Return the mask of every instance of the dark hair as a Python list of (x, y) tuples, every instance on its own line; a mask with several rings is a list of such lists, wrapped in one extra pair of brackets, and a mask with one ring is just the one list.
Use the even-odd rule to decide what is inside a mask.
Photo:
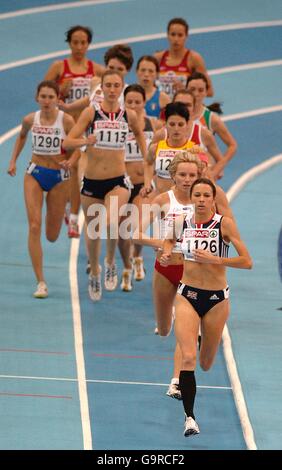
[(216, 187), (214, 183), (209, 179), (207, 178), (201, 177), (194, 181), (192, 185), (191, 184), (190, 193), (190, 197), (192, 196), (193, 190), (196, 185), (200, 184), (204, 184), (209, 185), (212, 189), (213, 194), (213, 198), (215, 198), (216, 194)]
[(167, 32), (169, 32), (170, 27), (175, 24), (179, 24), (183, 26), (184, 26), (186, 34), (188, 34), (189, 26), (185, 19), (183, 18), (174, 18), (170, 20), (167, 26)]
[(104, 61), (105, 65), (108, 65), (109, 61), (114, 58), (119, 60), (119, 61), (123, 63), (127, 70), (128, 71), (130, 70), (133, 64), (134, 60), (132, 50), (128, 45), (122, 44), (117, 44), (107, 50), (104, 55)]
[(175, 115), (179, 116), (183, 118), (184, 118), (187, 123), (190, 117), (189, 112), (185, 104), (175, 101), (177, 102), (170, 103), (166, 105), (164, 112), (165, 116), (165, 120), (167, 121), (169, 117)]
[(102, 86), (105, 78), (105, 77), (113, 75), (115, 75), (119, 76), (123, 84), (124, 82), (124, 80), (122, 75), (119, 71), (111, 70), (107, 70), (102, 74), (101, 79), (101, 84)]
[(135, 92), (141, 94), (145, 103), (146, 99), (146, 96), (144, 88), (141, 85), (137, 84), (132, 84), (128, 86), (127, 86), (124, 91), (124, 98), (126, 98), (127, 94), (131, 92)]
[(72, 34), (76, 32), (77, 31), (82, 31), (86, 33), (88, 39), (88, 43), (90, 44), (92, 40), (93, 34), (93, 32), (91, 28), (84, 26), (79, 25), (75, 25), (65, 32), (66, 39), (65, 41), (69, 43), (71, 42), (71, 40)]
[[(203, 80), (206, 86), (206, 89), (208, 89), (208, 82), (207, 78), (203, 73), (197, 72), (193, 72), (187, 79), (186, 84), (186, 88), (188, 88), (189, 83), (194, 80)], [(211, 111), (216, 113), (220, 115), (223, 114), (222, 108), (221, 107), (222, 103), (218, 102), (215, 102), (205, 107), (207, 108)]]
[(214, 102), (209, 105), (205, 105), (207, 109), (208, 108), (211, 111), (220, 115), (224, 114), (223, 113), (222, 106), (221, 108), (222, 104), (223, 103), (218, 102)]
[(137, 63), (136, 70), (138, 70), (141, 62), (144, 60), (148, 61), (154, 64), (156, 68), (156, 71), (158, 74), (160, 69), (159, 64), (156, 58), (156, 57), (148, 55), (144, 55), (140, 57)]
[(43, 87), (47, 87), (53, 89), (58, 97), (60, 93), (59, 85), (54, 81), (48, 80), (44, 80), (39, 83), (36, 90), (36, 98), (40, 92), (40, 91)]
[(186, 84), (186, 88), (188, 88), (188, 85), (191, 81), (196, 80), (203, 80), (205, 84), (207, 89), (208, 89), (208, 81), (206, 75), (200, 72), (193, 72), (187, 79)]

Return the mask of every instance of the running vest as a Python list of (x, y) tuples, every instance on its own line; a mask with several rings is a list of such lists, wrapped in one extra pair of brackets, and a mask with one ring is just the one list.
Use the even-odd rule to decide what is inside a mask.
[(204, 224), (194, 223), (186, 217), (183, 224), (183, 230), (181, 242), (181, 249), (185, 260), (194, 261), (193, 250), (198, 249), (207, 250), (216, 256), (223, 257), (228, 257), (229, 244), (226, 243), (223, 239), (221, 231), (221, 227), (222, 215), (215, 213), (210, 221)]
[[(126, 144), (125, 161), (126, 163), (139, 161), (143, 162), (143, 157), (141, 153), (140, 149), (136, 141), (136, 140), (135, 136), (133, 132), (129, 131), (127, 138)], [(148, 148), (152, 140), (154, 134), (151, 122), (149, 118), (145, 117), (145, 127), (143, 132), (145, 137), (146, 145), (147, 149)]]
[(50, 126), (40, 124), (40, 118), (41, 110), (35, 112), (33, 124), (31, 129), (32, 141), (32, 152), (37, 155), (50, 156), (60, 155), (66, 152), (62, 148), (62, 143), (66, 136), (63, 125), (63, 120), (64, 112), (60, 110), (58, 112), (57, 118), (54, 124)]
[(78, 74), (74, 73), (70, 70), (69, 64), (67, 59), (64, 59), (63, 64), (64, 64), (64, 68), (62, 76), (60, 77), (59, 84), (64, 82), (67, 78), (72, 80), (72, 85), (70, 89), (68, 97), (64, 98), (66, 103), (70, 103), (74, 101), (85, 97), (90, 95), (91, 81), (95, 74), (93, 64), (90, 60), (87, 61), (88, 67), (86, 72)]
[(160, 94), (160, 90), (157, 88), (155, 92), (151, 98), (150, 99), (146, 101), (145, 108), (146, 115), (150, 117), (153, 117), (160, 118), (161, 108), (159, 104)]
[(158, 177), (165, 179), (172, 179), (169, 173), (168, 168), (176, 153), (182, 150), (188, 150), (194, 146), (194, 142), (188, 140), (183, 146), (175, 148), (168, 145), (167, 140), (162, 140), (158, 142), (156, 151), (155, 170)]
[(197, 122), (194, 121), (193, 123), (193, 127), (190, 135), (189, 140), (190, 141), (195, 145), (197, 145), (203, 148), (203, 150), (206, 150), (206, 148), (204, 144), (203, 143), (201, 133), (202, 125)]
[(93, 105), (95, 112), (94, 118), (87, 130), (87, 134), (94, 134), (98, 141), (94, 144), (94, 148), (114, 150), (120, 150), (125, 149), (126, 141), (129, 131), (126, 112), (123, 108), (116, 112), (112, 112), (108, 113), (103, 111), (97, 103)]
[[(177, 216), (182, 215), (186, 215), (190, 214), (193, 215), (194, 211), (194, 206), (191, 204), (184, 205), (178, 202), (174, 194), (173, 190), (169, 190), (167, 193), (169, 196), (170, 203), (169, 209), (167, 213), (164, 218), (160, 220), (160, 239), (164, 240), (169, 233), (173, 230), (174, 223)], [(182, 253), (181, 246), (181, 241), (177, 240), (173, 248), (172, 253)]]
[(186, 86), (187, 77), (193, 73), (187, 65), (188, 55), (189, 57), (190, 50), (187, 50), (182, 60), (178, 65), (174, 66), (169, 65), (168, 66), (166, 62), (170, 51), (166, 50), (160, 60), (160, 69), (158, 81), (159, 87), (160, 90), (166, 93), (173, 99), (174, 91), (173, 85), (175, 78), (181, 81), (184, 89)]

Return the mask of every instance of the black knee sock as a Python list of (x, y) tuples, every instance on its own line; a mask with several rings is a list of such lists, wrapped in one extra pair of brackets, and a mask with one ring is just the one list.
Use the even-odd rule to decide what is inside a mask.
[(195, 418), (193, 411), (195, 397), (196, 395), (196, 382), (195, 378), (194, 371), (190, 371), (182, 370), (179, 376), (179, 387), (181, 391), (181, 394), (183, 402), (184, 409), (187, 417), (191, 416), (194, 420)]

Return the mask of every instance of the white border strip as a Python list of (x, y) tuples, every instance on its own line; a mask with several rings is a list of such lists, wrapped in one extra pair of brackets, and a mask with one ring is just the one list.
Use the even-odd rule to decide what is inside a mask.
[(253, 63), (244, 64), (240, 65), (226, 67), (215, 69), (210, 69), (209, 71), (209, 75), (216, 75), (229, 73), (240, 72), (245, 70), (249, 70), (261, 68), (265, 68), (277, 66), (281, 66), (282, 64), (282, 59), (276, 59), (278, 60), (265, 61)]
[[(223, 25), (211, 27), (199, 28), (192, 29), (189, 33), (190, 35), (197, 34), (240, 29), (245, 29), (261, 27), (278, 26), (282, 26), (282, 20), (276, 21), (250, 23), (243, 23), (231, 25)], [(89, 46), (89, 50), (95, 50), (112, 46), (118, 43), (133, 43), (165, 38), (167, 33), (156, 33), (146, 35), (121, 38), (109, 41), (100, 42)], [(57, 58), (69, 54), (69, 49), (66, 49), (20, 60), (0, 65), (0, 71), (8, 70), (8, 69), (30, 64), (46, 60)], [(209, 74), (214, 75), (222, 73), (228, 73), (241, 70), (244, 70), (281, 65), (280, 60), (274, 60), (272, 61), (268, 61), (223, 68), (217, 69), (209, 70)], [(115, 0), (118, 1), (127, 1), (125, 0)]]
[(13, 128), (8, 131), (2, 135), (0, 137), (0, 145), (7, 141), (8, 140), (13, 137), (20, 131), (21, 127), (21, 125), (18, 126)]
[(238, 113), (227, 115), (223, 117), (222, 118), (223, 121), (228, 122), (226, 121), (238, 120), (251, 117), (257, 116), (259, 115), (282, 111), (282, 105), (276, 105), (278, 106), (274, 106), (268, 107), (255, 109), (255, 110)]
[(16, 17), (29, 15), (33, 14), (42, 13), (61, 10), (84, 7), (101, 4), (115, 3), (119, 3), (124, 2), (129, 0), (86, 0), (82, 1), (78, 1), (69, 3), (63, 3), (55, 5), (48, 5), (40, 7), (28, 8), (0, 14), (0, 20), (2, 20)]
[[(238, 412), (246, 444), (249, 450), (258, 450), (254, 439), (254, 435), (248, 414), (248, 412), (235, 360), (232, 349), (232, 344), (227, 325), (226, 324), (222, 335), (223, 343), (223, 349), (234, 397), (235, 402)], [(250, 181), (261, 173), (266, 171), (273, 166), (282, 162), (282, 154), (280, 154), (271, 158), (252, 168), (243, 174), (231, 187), (227, 193), (227, 195), (229, 202), (233, 201), (234, 199), (246, 185)]]
[[(83, 348), (83, 337), (81, 319), (77, 273), (77, 263), (79, 252), (79, 239), (75, 239), (73, 238), (71, 243), (69, 267), (69, 275), (71, 295), (72, 310), (73, 318), (74, 336), (77, 372), (79, 397), (84, 447), (85, 450), (92, 450), (92, 439), (87, 390), (84, 355)], [(83, 214), (81, 210), (79, 217), (79, 225), (83, 224), (82, 222)]]

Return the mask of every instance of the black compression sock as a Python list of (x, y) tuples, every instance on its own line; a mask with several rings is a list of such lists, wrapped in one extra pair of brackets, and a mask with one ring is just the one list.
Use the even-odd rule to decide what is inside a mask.
[(196, 382), (195, 378), (194, 371), (190, 371), (182, 370), (179, 376), (179, 387), (181, 391), (182, 401), (183, 399), (183, 404), (187, 417), (191, 416), (194, 420), (195, 418), (193, 411), (195, 397), (196, 395)]

